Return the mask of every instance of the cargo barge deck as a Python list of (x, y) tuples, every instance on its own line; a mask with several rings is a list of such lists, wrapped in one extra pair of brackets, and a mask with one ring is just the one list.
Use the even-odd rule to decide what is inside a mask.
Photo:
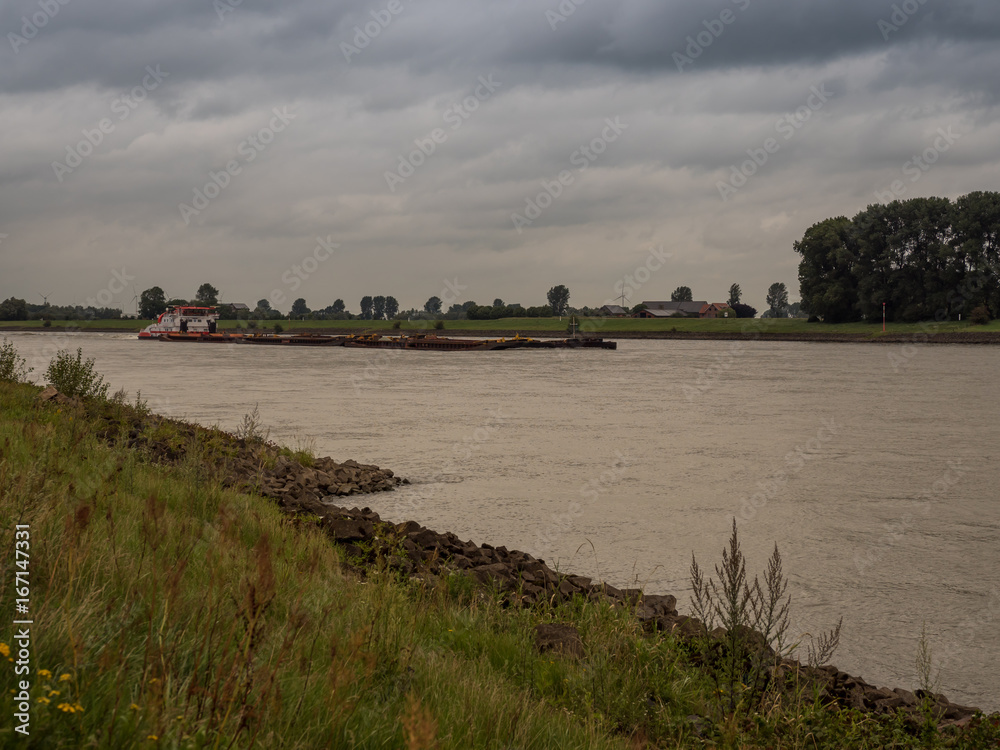
[(275, 346), (335, 347), (437, 351), (499, 351), (515, 349), (602, 349), (613, 350), (617, 348), (617, 342), (591, 337), (543, 340), (521, 337), (493, 339), (450, 338), (424, 334), (389, 336), (367, 334), (359, 335), (336, 336), (319, 334), (259, 334), (203, 332), (163, 332), (142, 336), (143, 340), (183, 343), (212, 343)]

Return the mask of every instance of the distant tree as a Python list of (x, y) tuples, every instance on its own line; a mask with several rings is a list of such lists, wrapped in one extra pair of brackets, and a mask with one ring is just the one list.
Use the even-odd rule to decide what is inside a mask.
[(391, 296), (385, 296), (385, 315), (387, 319), (391, 319), (395, 317), (399, 310), (399, 304), (395, 297)]
[(383, 319), (385, 312), (386, 296), (374, 296), (372, 302), (372, 310), (373, 318), (377, 320)]
[(0, 303), (0, 320), (28, 320), (28, 310), (26, 301), (22, 299), (12, 297)]
[(82, 312), (81, 316), (74, 316), (80, 318), (89, 320), (112, 319), (117, 319), (121, 318), (121, 310), (117, 308), (106, 308), (88, 307), (86, 308), (81, 308)]
[(172, 298), (167, 301), (167, 306), (184, 306), (190, 304), (187, 300), (180, 298)]
[(990, 317), (988, 308), (984, 305), (979, 305), (970, 312), (969, 321), (974, 325), (985, 325), (990, 322)]
[(311, 312), (307, 306), (305, 298), (298, 298), (293, 303), (291, 308), (290, 315), (294, 317), (299, 317), (307, 315)]
[(442, 307), (442, 300), (436, 296), (431, 296), (424, 305), (424, 311), (433, 314), (440, 314)]
[(785, 284), (780, 282), (776, 282), (769, 287), (766, 298), (766, 302), (769, 308), (770, 317), (786, 317), (786, 309), (788, 306), (788, 293)]
[(343, 300), (339, 299), (332, 304), (326, 307), (322, 311), (314, 311), (314, 315), (318, 312), (322, 314), (323, 319), (337, 319), (341, 320), (354, 318), (346, 309)]
[(237, 314), (234, 308), (229, 304), (223, 303), (216, 307), (220, 320), (237, 320)]
[(165, 311), (167, 304), (164, 292), (160, 287), (155, 286), (143, 291), (140, 296), (139, 305), (139, 314), (141, 318), (150, 320), (155, 318)]
[(271, 307), (270, 302), (266, 299), (259, 299), (256, 304), (256, 309), (264, 311), (270, 311)]
[(995, 270), (1000, 262), (1000, 192), (975, 192), (957, 199), (922, 197), (872, 204), (852, 218), (835, 217), (816, 224), (793, 247), (801, 257), (798, 276), (802, 307), (814, 320), (836, 323), (858, 320), (881, 321), (884, 304), (890, 320), (909, 322), (952, 319), (983, 303), (994, 311), (1000, 310), (1000, 279)]
[(473, 308), (478, 307), (477, 303), (471, 300), (465, 302), (461, 304), (462, 311), (467, 311)]
[(208, 283), (203, 283), (198, 289), (194, 301), (203, 306), (213, 306), (218, 304), (218, 299), (219, 291), (212, 285)]
[(692, 289), (686, 286), (679, 286), (671, 293), (671, 301), (693, 301)]
[(733, 283), (729, 290), (729, 296), (728, 303), (730, 307), (734, 307), (741, 302), (742, 291), (740, 285)]
[(803, 308), (812, 315), (830, 323), (852, 322), (861, 318), (859, 307), (859, 281), (858, 276), (860, 252), (860, 244), (852, 222), (844, 216), (825, 220), (810, 227), (801, 240), (794, 242), (794, 250), (802, 256), (798, 274)]
[(495, 307), (493, 306), (477, 306), (469, 308), (466, 312), (467, 317), (471, 320), (485, 320), (490, 319), (495, 320), (506, 317), (513, 317), (514, 313), (512, 309), (506, 306)]
[(527, 308), (524, 312), (525, 317), (552, 317), (554, 313), (550, 306), (546, 305), (547, 306), (539, 306)]
[(637, 313), (643, 310), (647, 309), (647, 305), (644, 303), (639, 303), (632, 307), (630, 313), (633, 314)]
[(504, 303), (502, 299), (498, 298), (496, 298), (493, 302), (493, 307), (495, 308), (504, 307)]
[(371, 319), (372, 315), (373, 301), (373, 297), (365, 295), (360, 301), (361, 313), (362, 319)]
[(562, 315), (566, 313), (570, 296), (568, 288), (564, 285), (558, 285), (551, 288), (547, 294), (547, 299), (553, 315)]
[(738, 303), (731, 306), (736, 313), (738, 318), (754, 318), (757, 313), (756, 309), (749, 305)]

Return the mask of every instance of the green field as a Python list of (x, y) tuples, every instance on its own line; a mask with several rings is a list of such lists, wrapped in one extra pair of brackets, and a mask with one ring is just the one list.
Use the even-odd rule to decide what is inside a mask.
[[(763, 335), (774, 333), (806, 333), (811, 334), (844, 333), (878, 336), (882, 333), (881, 324), (854, 323), (836, 324), (809, 323), (803, 319), (682, 319), (648, 320), (628, 318), (577, 318), (581, 332), (610, 336), (620, 332), (633, 334), (671, 332), (734, 333), (744, 330)], [(444, 331), (492, 331), (512, 334), (538, 332), (562, 333), (568, 330), (569, 318), (505, 318), (496, 320), (444, 320)], [(343, 320), (321, 320), (287, 321), (276, 321), (287, 331), (306, 330), (336, 330), (392, 332), (393, 321)], [(1000, 332), (1000, 319), (983, 326), (975, 326), (965, 321), (953, 321), (941, 323), (888, 323), (885, 329), (888, 334), (924, 333), (930, 325), (936, 332)], [(105, 330), (140, 331), (149, 321), (115, 320), (53, 321), (49, 331), (67, 327), (77, 330)], [(0, 328), (19, 328), (42, 329), (42, 321), (2, 321)], [(404, 331), (433, 331), (433, 323), (426, 321), (403, 322), (400, 329)], [(220, 321), (220, 330), (231, 330), (241, 326), (241, 321)]]

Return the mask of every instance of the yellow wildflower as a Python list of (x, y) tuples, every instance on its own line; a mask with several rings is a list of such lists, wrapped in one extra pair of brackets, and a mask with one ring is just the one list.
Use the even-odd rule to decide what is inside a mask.
[(83, 705), (78, 702), (77, 701), (74, 705), (74, 709), (79, 712), (83, 712), (84, 710)]
[(70, 674), (66, 673), (65, 673), (61, 675), (60, 674), (59, 681), (64, 682), (69, 681), (72, 679)]
[(158, 740), (158, 737), (155, 735), (150, 735), (146, 738), (149, 740), (156, 741)]
[(47, 679), (51, 677), (52, 675), (51, 671), (43, 669), (42, 668), (39, 672), (40, 677)]
[(49, 704), (51, 700), (43, 696), (39, 697), (37, 702), (43, 704)]
[(132, 703), (129, 708), (133, 710), (139, 710), (140, 708), (137, 704), (133, 703)]
[(57, 696), (61, 694), (60, 691), (52, 689), (48, 694), (50, 697), (54, 695)]
[(73, 708), (71, 704), (66, 703), (58, 704), (57, 708), (65, 712), (73, 713)]
[(4, 643), (0, 642), (0, 654), (4, 657), (9, 657), (10, 653), (10, 649), (8, 645)]

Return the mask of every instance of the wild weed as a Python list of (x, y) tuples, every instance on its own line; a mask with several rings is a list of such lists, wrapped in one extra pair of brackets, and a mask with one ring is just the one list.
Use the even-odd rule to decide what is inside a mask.
[(46, 379), (64, 395), (71, 397), (89, 398), (106, 401), (110, 384), (105, 383), (103, 376), (94, 370), (94, 358), (82, 359), (82, 348), (78, 348), (75, 357), (67, 350), (59, 350), (46, 369)]
[(841, 617), (835, 627), (829, 631), (821, 633), (817, 639), (810, 638), (810, 643), (807, 647), (807, 663), (812, 667), (819, 667), (827, 664), (831, 660), (839, 645), (843, 617)]
[(244, 414), (242, 422), (235, 431), (235, 435), (240, 439), (244, 440), (249, 443), (263, 444), (269, 438), (269, 429), (264, 428), (262, 419), (259, 412), (258, 404), (256, 402), (254, 407), (251, 411)]
[(923, 716), (923, 724), (921, 728), (922, 737), (929, 742), (936, 738), (938, 717), (935, 711), (936, 702), (934, 694), (940, 680), (940, 672), (934, 674), (933, 659), (933, 653), (926, 633), (926, 621), (922, 625), (915, 663), (919, 687), (916, 693), (920, 701), (920, 709)]
[(13, 383), (26, 382), (33, 368), (27, 367), (25, 359), (19, 356), (12, 342), (5, 338), (0, 347), (0, 381)]
[(790, 596), (786, 595), (788, 583), (783, 574), (781, 557), (776, 544), (769, 562), (762, 586), (757, 576), (751, 584), (747, 578), (745, 559), (740, 546), (735, 518), (728, 547), (724, 549), (721, 565), (714, 566), (718, 581), (710, 577), (706, 580), (693, 555), (690, 572), (693, 594), (692, 603), (695, 614), (704, 624), (706, 629), (701, 640), (704, 659), (716, 684), (718, 702), (731, 714), (739, 708), (755, 709), (761, 704), (768, 678), (768, 669), (776, 666), (787, 652), (786, 637), (789, 624)]

